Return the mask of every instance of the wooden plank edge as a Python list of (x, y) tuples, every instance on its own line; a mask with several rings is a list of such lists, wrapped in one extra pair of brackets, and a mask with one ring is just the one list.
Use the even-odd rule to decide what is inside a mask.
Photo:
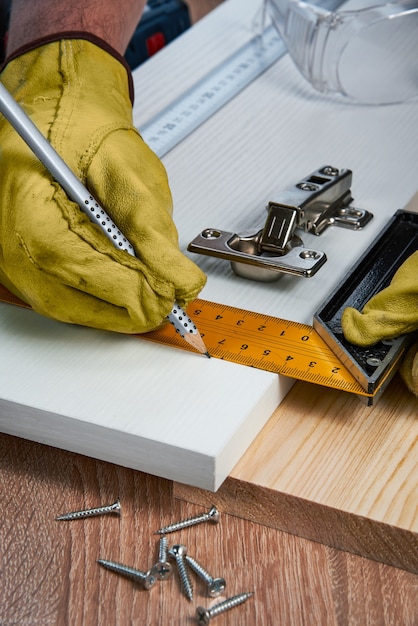
[(216, 505), (220, 511), (272, 528), (395, 567), (418, 574), (418, 534), (407, 530), (290, 495), (240, 480), (228, 477), (219, 490), (215, 493), (195, 488), (179, 483), (173, 482), (173, 497), (205, 507)]

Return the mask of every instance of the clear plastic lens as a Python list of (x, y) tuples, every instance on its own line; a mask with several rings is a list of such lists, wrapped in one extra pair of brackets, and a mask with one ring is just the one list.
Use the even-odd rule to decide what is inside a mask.
[(403, 0), (384, 5), (374, 5), (368, 9), (331, 13), (309, 3), (297, 0), (265, 0), (265, 4), (274, 24), (286, 43), (290, 55), (298, 68), (317, 90), (324, 92), (338, 92), (356, 101), (373, 104), (382, 104), (403, 102), (418, 96), (418, 2)]
[(387, 19), (381, 19), (360, 30), (357, 34), (350, 38), (341, 54), (338, 65), (338, 76), (342, 92), (354, 99), (375, 104), (380, 103), (402, 102), (418, 95), (418, 12), (401, 14)]

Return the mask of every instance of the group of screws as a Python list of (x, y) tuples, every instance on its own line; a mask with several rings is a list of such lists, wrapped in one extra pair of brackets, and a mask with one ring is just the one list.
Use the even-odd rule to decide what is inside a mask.
[[(140, 583), (144, 589), (149, 590), (159, 581), (165, 581), (171, 578), (173, 574), (173, 568), (168, 559), (170, 557), (175, 560), (183, 591), (186, 597), (191, 601), (193, 600), (193, 588), (189, 573), (189, 569), (196, 573), (206, 584), (208, 596), (212, 598), (218, 597), (225, 591), (226, 585), (225, 579), (221, 577), (213, 577), (204, 567), (188, 554), (186, 546), (181, 544), (175, 544), (169, 547), (166, 535), (205, 522), (219, 523), (219, 512), (216, 507), (212, 506), (207, 513), (174, 523), (157, 530), (156, 534), (160, 535), (158, 561), (147, 571), (143, 571), (115, 562), (100, 558), (97, 563), (109, 570), (125, 576), (136, 582)], [(253, 591), (235, 595), (209, 608), (198, 606), (196, 610), (196, 620), (199, 625), (207, 625), (212, 618), (241, 604), (253, 595)], [(114, 504), (71, 512), (58, 516), (55, 520), (66, 521), (108, 514), (115, 514), (120, 515), (121, 509), (119, 498)]]

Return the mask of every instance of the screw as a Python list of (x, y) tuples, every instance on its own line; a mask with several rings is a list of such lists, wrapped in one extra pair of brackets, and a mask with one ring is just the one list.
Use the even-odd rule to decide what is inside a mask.
[(187, 554), (185, 557), (186, 561), (193, 571), (197, 574), (207, 583), (208, 587), (208, 593), (210, 597), (216, 597), (223, 593), (226, 587), (226, 582), (222, 577), (215, 578), (210, 575), (197, 561)]
[(248, 593), (242, 593), (234, 596), (214, 606), (210, 609), (206, 609), (200, 606), (196, 609), (196, 617), (197, 621), (200, 626), (204, 626), (208, 625), (211, 619), (224, 612), (244, 602), (253, 595), (253, 591)]
[(112, 513), (120, 514), (121, 507), (119, 498), (117, 501), (110, 505), (93, 508), (67, 513), (56, 517), (56, 520), (61, 521), (65, 521), (84, 518), (94, 516)]
[(109, 570), (123, 575), (127, 577), (136, 582), (140, 582), (144, 587), (145, 589), (149, 589), (156, 583), (157, 579), (156, 577), (151, 571), (145, 572), (117, 563), (103, 559), (99, 559), (97, 562), (104, 567)]
[(366, 364), (369, 366), (375, 368), (377, 368), (382, 362), (379, 358), (373, 357), (369, 357), (368, 359), (367, 357)]
[(167, 526), (156, 531), (157, 534), (165, 534), (177, 531), (187, 527), (208, 521), (215, 523), (219, 522), (219, 513), (218, 509), (213, 505), (208, 512), (202, 515), (200, 515), (181, 521), (171, 524)]
[(339, 172), (340, 171), (336, 168), (332, 166), (325, 166), (321, 171), (323, 174), (331, 176), (338, 176)]
[(296, 185), (296, 187), (302, 190), (307, 191), (315, 191), (320, 188), (318, 186), (318, 185), (312, 183), (306, 182), (301, 182)]
[(159, 546), (159, 557), (158, 561), (151, 569), (151, 573), (155, 575), (158, 580), (166, 580), (171, 578), (173, 572), (171, 564), (167, 562), (168, 542), (167, 538), (164, 534), (160, 539)]
[(183, 589), (187, 598), (191, 601), (193, 598), (193, 589), (187, 569), (185, 559), (187, 552), (186, 546), (182, 545), (173, 545), (169, 551), (169, 555), (173, 557), (176, 561), (177, 566), (179, 573)]

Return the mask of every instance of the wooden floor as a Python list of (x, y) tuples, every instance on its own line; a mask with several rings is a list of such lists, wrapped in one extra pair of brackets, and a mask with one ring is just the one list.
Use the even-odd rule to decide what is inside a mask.
[[(195, 597), (191, 603), (181, 592), (177, 573), (172, 580), (158, 583), (148, 591), (127, 579), (103, 569), (96, 562), (98, 558), (110, 559), (145, 571), (152, 566), (158, 558), (158, 538), (155, 531), (163, 525), (206, 512), (199, 507), (173, 498), (169, 481), (6, 435), (0, 435), (0, 500), (2, 519), (0, 526), (1, 590), (0, 621), (1, 626), (94, 625), (182, 626), (195, 623), (194, 616), (197, 605), (209, 606), (216, 601), (207, 597), (204, 582), (192, 575)], [(244, 604), (217, 618), (215, 623), (231, 626), (344, 626), (416, 626), (418, 622), (418, 576), (228, 515), (222, 515), (218, 525), (202, 524), (168, 536), (170, 544), (178, 543), (186, 545), (190, 554), (213, 576), (223, 576), (227, 582), (227, 596), (246, 591), (254, 591), (254, 596)], [(114, 502), (120, 496), (121, 516), (112, 515), (65, 522), (56, 521), (54, 517), (61, 513)]]

